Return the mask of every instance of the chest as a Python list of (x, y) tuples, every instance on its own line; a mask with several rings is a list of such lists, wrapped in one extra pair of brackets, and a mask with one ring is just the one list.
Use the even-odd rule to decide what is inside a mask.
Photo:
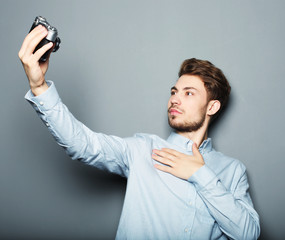
[[(148, 203), (151, 204), (160, 203), (155, 207), (167, 209), (168, 212), (174, 211), (173, 215), (177, 209), (180, 209), (183, 214), (187, 212), (192, 214), (196, 211), (200, 212), (204, 215), (210, 216), (206, 206), (195, 189), (194, 185), (187, 181), (179, 178), (168, 173), (159, 170), (154, 167), (158, 162), (151, 158), (152, 149), (160, 149), (164, 147), (173, 148), (173, 146), (164, 146), (154, 144), (151, 149), (144, 149), (144, 152), (148, 152), (148, 154), (138, 155), (138, 159), (135, 160), (130, 170), (130, 174), (128, 180), (128, 188), (132, 190), (140, 199), (145, 199), (143, 205)], [(175, 149), (179, 151), (183, 151), (180, 149)], [(172, 207), (176, 205), (176, 209)], [(139, 150), (143, 152), (143, 149)]]

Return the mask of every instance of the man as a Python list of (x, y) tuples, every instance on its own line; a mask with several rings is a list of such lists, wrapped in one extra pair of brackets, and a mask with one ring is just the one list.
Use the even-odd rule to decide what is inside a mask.
[(39, 58), (53, 45), (49, 43), (33, 53), (38, 43), (46, 36), (47, 32), (44, 27), (39, 26), (27, 35), (19, 52), (19, 56), (23, 64), (31, 89), (26, 95), (26, 99), (31, 103), (56, 140), (72, 158), (79, 160), (87, 164), (119, 174), (128, 178), (125, 200), (116, 238), (121, 239), (250, 239), (257, 239), (260, 233), (259, 218), (253, 206), (248, 190), (248, 185), (245, 167), (242, 163), (215, 151), (212, 147), (212, 141), (207, 135), (208, 126), (224, 106), (227, 101), (230, 91), (230, 87), (222, 71), (209, 62), (195, 59), (185, 60), (181, 67), (178, 80), (172, 89), (168, 105), (168, 117), (170, 126), (175, 130), (166, 141), (154, 135), (138, 134), (129, 138), (121, 138), (93, 132), (77, 120), (73, 116), (59, 98), (54, 83), (50, 81), (45, 81), (45, 74), (48, 68), (48, 62), (38, 63)]

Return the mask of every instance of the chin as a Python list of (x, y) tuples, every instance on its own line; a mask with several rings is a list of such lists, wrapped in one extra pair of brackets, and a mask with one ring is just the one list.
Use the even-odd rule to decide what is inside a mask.
[(177, 120), (175, 116), (172, 116), (168, 118), (168, 122), (170, 126), (170, 127), (174, 128), (179, 127), (182, 125), (183, 125), (185, 124), (181, 121), (178, 120), (178, 118)]

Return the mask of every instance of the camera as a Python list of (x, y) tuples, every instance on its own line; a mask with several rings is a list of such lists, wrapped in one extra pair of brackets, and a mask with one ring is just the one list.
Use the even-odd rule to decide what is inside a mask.
[(40, 48), (46, 44), (50, 43), (48, 42), (52, 42), (54, 43), (54, 47), (49, 50), (41, 57), (39, 61), (41, 62), (45, 62), (47, 59), (51, 51), (56, 52), (59, 48), (59, 46), (61, 42), (60, 38), (58, 36), (58, 32), (56, 28), (51, 26), (46, 20), (44, 17), (38, 16), (35, 19), (29, 32), (30, 32), (36, 27), (40, 24), (45, 27), (48, 31), (48, 33), (46, 37), (38, 44), (34, 51), (34, 53)]

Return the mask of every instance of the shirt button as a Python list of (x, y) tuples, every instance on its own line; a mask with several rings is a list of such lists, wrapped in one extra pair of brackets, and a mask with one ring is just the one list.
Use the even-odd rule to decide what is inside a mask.
[(49, 123), (46, 123), (46, 126), (49, 127), (50, 126)]
[(187, 232), (190, 230), (189, 228), (185, 228), (184, 231)]
[(41, 101), (39, 103), (41, 106), (45, 104), (43, 103), (45, 102)]
[(192, 204), (192, 202), (190, 200), (189, 203), (190, 207)]

